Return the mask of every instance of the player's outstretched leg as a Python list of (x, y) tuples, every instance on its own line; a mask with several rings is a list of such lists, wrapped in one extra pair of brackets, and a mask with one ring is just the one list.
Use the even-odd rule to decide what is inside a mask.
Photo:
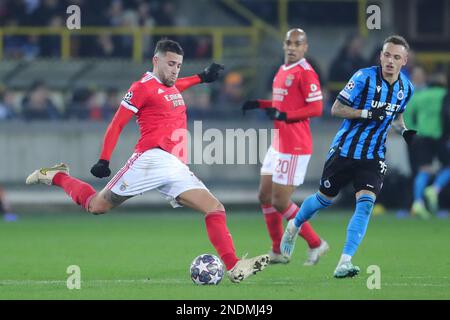
[(339, 278), (354, 277), (359, 273), (360, 269), (359, 267), (352, 264), (351, 260), (360, 244), (366, 232), (372, 210), (376, 199), (375, 194), (371, 193), (371, 194), (364, 193), (357, 195), (355, 212), (350, 221), (347, 228), (347, 236), (342, 255), (338, 264), (334, 272), (334, 277)]
[(226, 223), (226, 214), (223, 205), (206, 189), (192, 189), (182, 193), (177, 197), (177, 201), (181, 204), (201, 212), (205, 214), (205, 221), (208, 237), (210, 241), (216, 250), (226, 267), (228, 276), (232, 282), (238, 283), (264, 269), (268, 264), (270, 259), (267, 254), (254, 257), (255, 258), (247, 258), (239, 259), (236, 255), (234, 244)]
[(323, 208), (330, 206), (332, 202), (319, 192), (318, 192), (305, 199), (300, 209), (296, 215), (295, 218), (289, 221), (282, 238), (280, 246), (281, 253), (286, 256), (290, 258), (293, 252), (298, 232), (303, 223), (310, 219), (317, 211)]
[(61, 163), (51, 167), (43, 168), (36, 170), (27, 177), (26, 184), (38, 184), (55, 185), (61, 187), (73, 200), (77, 204), (89, 211), (88, 207), (91, 200), (96, 194), (96, 191), (88, 184), (69, 175), (69, 167), (65, 164)]

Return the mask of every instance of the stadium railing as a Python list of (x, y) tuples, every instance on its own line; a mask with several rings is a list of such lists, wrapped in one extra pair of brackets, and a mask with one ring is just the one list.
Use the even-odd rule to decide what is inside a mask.
[(248, 38), (250, 53), (255, 53), (260, 39), (260, 26), (256, 25), (249, 27), (154, 27), (150, 28), (146, 27), (137, 27), (133, 28), (123, 27), (83, 27), (79, 29), (70, 30), (64, 27), (59, 28), (49, 27), (12, 27), (0, 28), (0, 60), (3, 59), (4, 51), (4, 36), (26, 36), (30, 35), (41, 36), (59, 36), (61, 40), (61, 57), (64, 61), (70, 59), (71, 37), (83, 35), (88, 36), (95, 36), (103, 34), (116, 35), (130, 35), (133, 39), (133, 48), (132, 57), (135, 62), (142, 62), (143, 58), (143, 36), (208, 36), (212, 36), (212, 55), (215, 60), (221, 60), (224, 53), (224, 43), (225, 37), (244, 37)]

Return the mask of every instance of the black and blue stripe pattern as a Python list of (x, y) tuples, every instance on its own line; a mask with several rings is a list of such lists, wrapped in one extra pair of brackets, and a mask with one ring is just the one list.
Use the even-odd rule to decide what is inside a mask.
[(342, 124), (331, 145), (333, 153), (338, 151), (340, 156), (356, 159), (384, 159), (386, 151), (385, 143), (387, 134), (396, 115), (403, 112), (414, 91), (413, 86), (404, 74), (400, 73), (398, 80), (391, 85), (382, 78), (381, 67), (376, 66), (368, 68), (362, 69), (355, 73), (344, 88), (340, 93), (337, 98), (340, 102), (355, 109), (364, 110), (368, 110), (378, 108), (383, 108), (386, 112), (387, 116), (384, 121), (380, 122), (364, 119), (345, 119)]

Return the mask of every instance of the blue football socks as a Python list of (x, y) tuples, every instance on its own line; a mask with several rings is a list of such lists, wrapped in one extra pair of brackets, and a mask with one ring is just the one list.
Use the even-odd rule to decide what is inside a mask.
[(343, 251), (343, 254), (346, 254), (350, 256), (354, 255), (364, 236), (366, 232), (370, 217), (375, 201), (375, 197), (366, 194), (359, 197), (356, 201), (356, 208), (354, 214), (351, 219), (348, 225), (347, 230), (347, 236)]
[(441, 170), (436, 177), (434, 182), (433, 185), (436, 189), (440, 191), (441, 190), (445, 187), (450, 180), (450, 168), (446, 168), (442, 170)]
[(416, 175), (414, 183), (414, 201), (423, 201), (423, 195), (425, 188), (426, 188), (428, 183), (429, 175), (427, 172), (421, 171)]
[(300, 209), (296, 215), (294, 219), (294, 225), (298, 228), (306, 221), (310, 219), (317, 211), (323, 208), (330, 206), (333, 203), (318, 192), (305, 199), (305, 200), (302, 204)]

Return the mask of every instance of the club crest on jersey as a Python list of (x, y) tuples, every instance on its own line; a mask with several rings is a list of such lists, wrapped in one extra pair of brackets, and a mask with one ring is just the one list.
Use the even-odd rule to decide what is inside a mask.
[(294, 75), (290, 74), (288, 75), (287, 76), (285, 81), (285, 85), (288, 87), (290, 87), (292, 84), (294, 79)]
[(318, 88), (316, 84), (312, 83), (310, 86), (310, 88), (311, 92), (315, 92)]
[(402, 90), (401, 90), (399, 91), (398, 91), (397, 95), (397, 99), (400, 100), (402, 100), (404, 98), (404, 94)]
[(355, 84), (353, 80), (350, 80), (347, 84), (345, 88), (346, 89), (350, 91), (351, 90), (354, 88)]
[(124, 100), (129, 102), (133, 96), (133, 92), (130, 91), (126, 93), (123, 99)]
[(122, 182), (122, 183), (119, 189), (122, 191), (125, 191), (128, 186), (126, 182)]

